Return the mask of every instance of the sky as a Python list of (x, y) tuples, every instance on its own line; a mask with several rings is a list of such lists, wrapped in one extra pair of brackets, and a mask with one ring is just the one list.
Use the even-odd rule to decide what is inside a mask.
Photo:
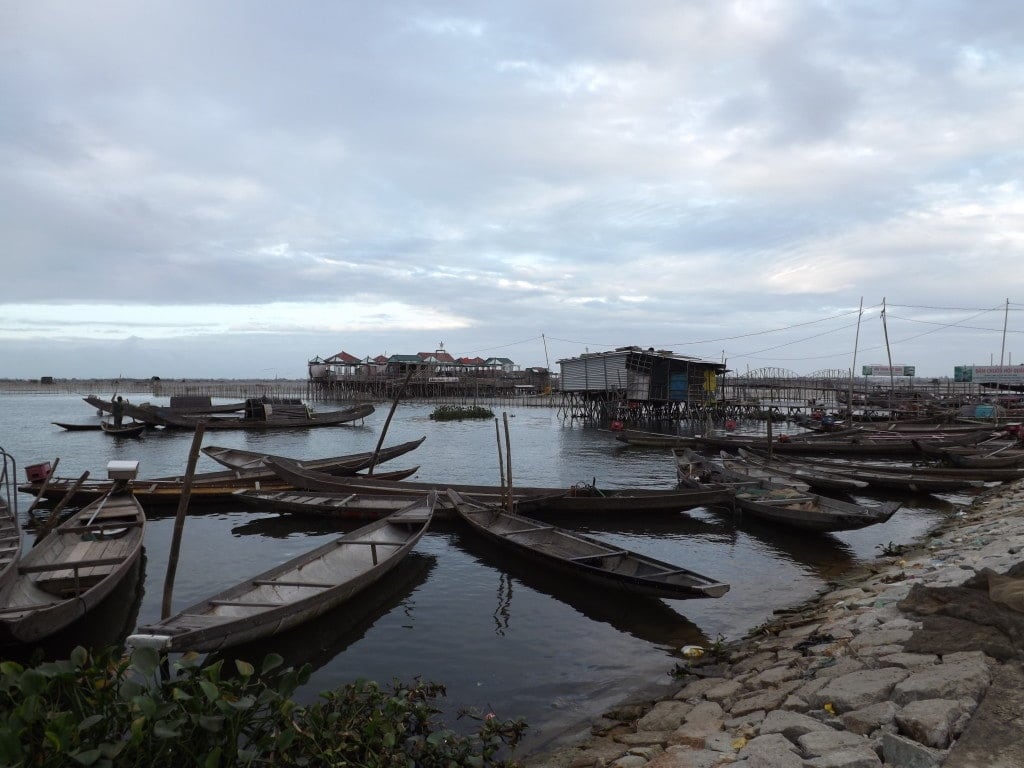
[(953, 376), (954, 365), (1024, 364), (1024, 15), (1012, 1), (564, 0), (502, 3), (206, 0), (0, 2), (0, 378), (89, 377), (305, 378), (307, 360), (346, 351), (358, 357), (446, 350), (455, 356), (506, 357), (525, 367), (629, 345), (669, 350), (751, 372), (778, 369), (803, 375), (880, 364), (913, 365), (921, 376)]

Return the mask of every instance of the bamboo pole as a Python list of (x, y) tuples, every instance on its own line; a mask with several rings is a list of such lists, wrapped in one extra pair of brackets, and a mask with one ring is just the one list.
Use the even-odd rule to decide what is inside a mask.
[(205, 429), (206, 424), (205, 420), (200, 420), (196, 426), (176, 515), (168, 560), (167, 571), (165, 579), (161, 612), (161, 619), (167, 619), (171, 614), (173, 589), (180, 549), (180, 544), (192, 488), (192, 484)]
[(36, 539), (33, 545), (34, 546), (44, 539), (52, 530), (55, 527), (64, 508), (77, 493), (83, 483), (89, 476), (89, 471), (85, 471), (74, 484), (65, 494), (56, 506), (52, 510), (36, 535)]
[(498, 453), (498, 460), (500, 476), (500, 485), (503, 494), (505, 491), (506, 482), (504, 462), (499, 421), (496, 417), (494, 420)]
[(394, 397), (387, 417), (383, 426), (367, 472), (367, 476), (372, 476), (377, 460), (380, 451), (388, 429), (397, 406), (416, 368), (410, 367), (408, 374), (396, 393)]
[(512, 460), (510, 438), (507, 412), (503, 412), (504, 429), (505, 435), (506, 459), (508, 487), (507, 509), (510, 514), (514, 514), (514, 507), (512, 471)]

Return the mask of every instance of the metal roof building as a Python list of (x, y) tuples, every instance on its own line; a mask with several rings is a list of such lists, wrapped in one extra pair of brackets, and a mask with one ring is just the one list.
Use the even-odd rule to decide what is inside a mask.
[(578, 357), (559, 360), (561, 388), (563, 392), (605, 399), (617, 398), (632, 401), (678, 402), (704, 402), (712, 398), (717, 389), (717, 377), (727, 370), (725, 365), (676, 354), (667, 350), (644, 349), (637, 346), (619, 347), (611, 352), (586, 353)]

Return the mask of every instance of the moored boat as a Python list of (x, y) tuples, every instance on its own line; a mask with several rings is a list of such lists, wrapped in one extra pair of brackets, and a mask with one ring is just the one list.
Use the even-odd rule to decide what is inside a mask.
[(108, 492), (70, 517), (50, 532), (20, 559), (15, 568), (15, 572), (0, 587), (0, 644), (23, 644), (37, 642), (59, 631), (92, 610), (132, 572), (141, 557), (145, 523), (143, 508), (133, 493), (131, 481), (137, 471), (138, 461), (112, 461), (107, 465), (113, 484)]
[(418, 439), (383, 448), (379, 452), (369, 451), (331, 458), (304, 460), (299, 460), (267, 453), (234, 448), (215, 446), (206, 446), (201, 449), (204, 454), (231, 470), (247, 471), (258, 470), (265, 471), (268, 477), (274, 475), (265, 460), (270, 459), (293, 462), (304, 468), (324, 471), (334, 475), (353, 474), (370, 466), (379, 464), (407, 453), (419, 447), (426, 439), (425, 435)]
[(184, 609), (166, 619), (141, 627), (127, 639), (128, 645), (153, 647), (169, 651), (215, 651), (273, 635), (306, 622), (332, 609), (371, 587), (397, 565), (413, 548), (430, 525), (437, 494), (428, 494), (383, 519), (362, 527)]
[[(727, 496), (718, 490), (686, 489), (599, 489), (592, 485), (581, 484), (565, 488), (528, 486), (515, 486), (512, 493), (519, 503), (530, 504), (534, 512), (575, 514), (674, 513), (723, 500)], [(449, 488), (482, 501), (500, 503), (507, 498), (507, 490), (499, 486), (456, 484), (442, 482), (390, 482), (373, 479), (335, 477), (297, 467), (291, 462), (269, 459), (267, 463), (281, 479), (294, 487), (310, 490), (349, 493), (417, 494), (432, 490), (444, 491)]]
[(756, 478), (726, 467), (713, 457), (707, 457), (703, 464), (694, 463), (690, 476), (680, 478), (681, 483), (690, 487), (713, 487), (728, 488), (732, 492), (735, 506), (744, 513), (764, 521), (812, 532), (832, 532), (857, 529), (888, 521), (902, 504), (892, 501), (873, 505), (853, 503), (777, 484), (763, 478)]
[(501, 507), (473, 502), (454, 491), (449, 491), (448, 495), (460, 517), (476, 532), (489, 540), (500, 544), (527, 559), (569, 577), (576, 578), (616, 591), (661, 598), (678, 599), (719, 597), (728, 592), (729, 586), (688, 569), (654, 559), (593, 538), (519, 515), (511, 514)]

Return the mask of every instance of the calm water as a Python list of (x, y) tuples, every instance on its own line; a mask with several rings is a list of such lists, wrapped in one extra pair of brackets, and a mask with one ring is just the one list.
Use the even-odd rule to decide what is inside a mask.
[[(449, 717), (464, 707), (527, 719), (530, 725), (525, 750), (538, 749), (633, 692), (668, 684), (682, 645), (738, 638), (779, 610), (808, 598), (828, 580), (889, 543), (909, 543), (970, 497), (946, 495), (909, 500), (887, 524), (829, 537), (809, 537), (736, 522), (729, 516), (706, 508), (642, 521), (595, 520), (565, 522), (591, 534), (731, 583), (731, 591), (721, 599), (680, 601), (616, 600), (530, 569), (465, 535), (454, 522), (436, 525), (382, 588), (314, 623), (240, 655), (252, 659), (269, 650), (281, 651), (291, 663), (311, 662), (317, 669), (303, 697), (360, 677), (386, 682), (418, 676), (447, 685)], [(154, 431), (139, 439), (117, 439), (98, 432), (67, 432), (50, 423), (96, 421), (96, 413), (77, 396), (0, 395), (0, 445), (17, 458), (20, 480), (26, 465), (59, 458), (58, 475), (103, 477), (109, 459), (139, 459), (141, 478), (184, 472), (192, 440), (191, 433)], [(173, 594), (176, 610), (315, 546), (345, 530), (325, 520), (253, 512), (230, 504), (187, 519)], [(673, 487), (676, 471), (669, 450), (620, 447), (607, 432), (560, 420), (552, 408), (509, 409), (514, 480), (517, 484), (562, 486), (595, 480), (601, 487)], [(419, 464), (417, 479), (498, 484), (497, 432), (493, 421), (432, 422), (431, 406), (403, 405), (396, 411), (385, 442), (389, 445), (427, 435), (422, 447), (385, 465), (390, 470)], [(147, 524), (145, 565), (139, 589), (125, 588), (97, 620), (68, 633), (60, 642), (117, 640), (138, 624), (158, 620), (173, 524), (172, 510)], [(267, 433), (209, 432), (203, 444), (240, 447), (304, 459), (373, 450), (389, 408), (385, 403), (361, 425)], [(127, 392), (130, 401), (166, 404), (166, 400)], [(221, 468), (203, 455), (196, 471)], [(21, 496), (23, 512), (31, 499)]]

